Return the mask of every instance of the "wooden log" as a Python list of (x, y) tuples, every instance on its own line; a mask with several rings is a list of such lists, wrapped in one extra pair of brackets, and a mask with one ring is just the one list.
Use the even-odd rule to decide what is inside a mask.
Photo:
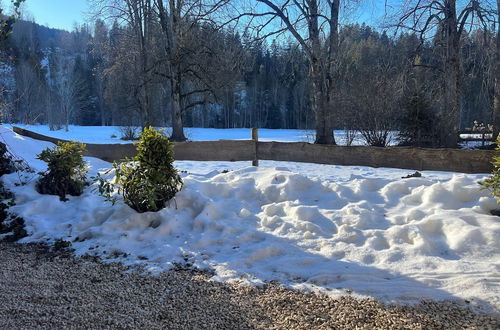
[[(466, 173), (491, 173), (493, 166), (491, 161), (496, 151), (488, 150), (435, 149), (423, 148), (401, 147), (336, 146), (311, 144), (302, 142), (258, 142), (258, 131), (252, 130), (252, 140), (243, 140), (199, 141), (174, 143), (174, 156), (176, 160), (211, 161), (250, 161), (257, 166), (259, 160), (287, 161), (339, 165), (399, 168), (413, 170), (423, 170), (448, 171)], [(136, 152), (134, 144), (87, 144), (87, 149), (83, 155), (110, 161), (120, 160), (126, 157), (133, 157)], [(19, 128), (14, 126), (15, 132), (32, 138), (51, 142), (64, 141)]]

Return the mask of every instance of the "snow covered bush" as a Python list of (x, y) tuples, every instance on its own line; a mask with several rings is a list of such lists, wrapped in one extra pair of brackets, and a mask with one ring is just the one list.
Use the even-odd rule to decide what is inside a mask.
[(99, 193), (107, 198), (107, 200), (114, 200), (111, 196), (112, 192), (117, 188), (119, 193), (123, 196), (125, 203), (140, 213), (147, 212), (155, 212), (160, 210), (165, 207), (168, 203), (182, 187), (182, 181), (173, 164), (173, 145), (163, 133), (150, 127), (144, 129), (137, 144), (137, 154), (131, 161), (114, 164), (115, 173), (116, 175), (114, 183), (107, 181), (101, 177), (98, 177), (99, 185)]
[(36, 158), (48, 163), (47, 172), (41, 173), (41, 177), (37, 183), (36, 188), (39, 193), (44, 194), (58, 195), (62, 201), (67, 201), (66, 195), (78, 196), (82, 194), (84, 188), (87, 184), (86, 179), (86, 167), (83, 159), (82, 154), (85, 149), (85, 145), (77, 142), (62, 142), (51, 149), (47, 148), (40, 153)]
[(490, 189), (493, 196), (497, 198), (497, 202), (500, 203), (500, 155), (498, 151), (500, 151), (500, 134), (496, 141), (497, 147), (497, 155), (493, 157), (493, 162), (494, 168), (491, 177), (484, 180), (479, 183), (484, 186), (484, 187)]

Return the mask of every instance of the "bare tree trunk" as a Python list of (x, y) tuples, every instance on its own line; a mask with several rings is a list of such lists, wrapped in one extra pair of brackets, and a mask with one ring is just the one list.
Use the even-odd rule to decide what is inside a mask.
[[(313, 86), (311, 101), (311, 107), (315, 115), (316, 133), (315, 144), (333, 144), (335, 143), (332, 132), (333, 131), (330, 118), (328, 111), (330, 110), (326, 101), (325, 93), (323, 89), (324, 81), (322, 74), (321, 66), (317, 63), (311, 63), (311, 69), (310, 76), (312, 80)], [(313, 61), (318, 61), (314, 59)]]
[(141, 113), (144, 127), (152, 126), (153, 124), (151, 114), (151, 101), (150, 103), (151, 94), (150, 73), (148, 72), (149, 62), (149, 52), (148, 46), (150, 45), (151, 33), (150, 29), (152, 10), (150, 1), (146, 1), (142, 4), (143, 8), (138, 9), (142, 11), (142, 20), (138, 21), (143, 24), (139, 31), (141, 43), (141, 67), (143, 75), (142, 92), (141, 109)]
[(182, 141), (186, 141), (187, 139), (184, 134), (182, 117), (181, 98), (181, 93), (180, 80), (174, 78), (171, 80), (172, 88), (171, 100), (172, 104), (172, 134), (170, 138), (172, 141), (176, 141), (180, 142)]
[(460, 116), (462, 100), (462, 85), (461, 38), (467, 25), (472, 29), (478, 24), (487, 30), (491, 21), (491, 11), (482, 7), (488, 2), (479, 0), (463, 1), (458, 1), (461, 12), (457, 12), (457, 0), (438, 0), (428, 1), (414, 0), (403, 2), (402, 7), (404, 12), (397, 26), (411, 29), (419, 33), (422, 40), (436, 28), (443, 33), (444, 50), (445, 50), (443, 73), (443, 85), (444, 91), (443, 95), (444, 101), (442, 105), (442, 121), (440, 139), (440, 144), (446, 147), (456, 147), (458, 140), (458, 127), (460, 120)]
[[(272, 10), (270, 13), (260, 15), (272, 15), (280, 18), (288, 30), (304, 49), (307, 55), (309, 62), (309, 77), (312, 83), (311, 100), (311, 107), (315, 116), (316, 126), (316, 138), (315, 143), (320, 144), (335, 144), (335, 140), (333, 135), (334, 121), (334, 98), (329, 96), (333, 95), (334, 81), (329, 68), (334, 69), (332, 61), (336, 55), (338, 48), (338, 19), (340, 0), (335, 0), (329, 1), (329, 12), (321, 5), (319, 0), (311, 0), (293, 1), (292, 5), (288, 1), (282, 6), (278, 5), (274, 2), (269, 0), (256, 0), (266, 5)], [(329, 40), (322, 48), (322, 33), (320, 24), (320, 20), (329, 24)], [(299, 18), (293, 16), (289, 16), (288, 7), (293, 5), (295, 9), (301, 13)], [(307, 38), (303, 37), (300, 32), (302, 22), (298, 21), (305, 21), (307, 24)]]
[(69, 130), (69, 115), (66, 115), (65, 126), (65, 131), (68, 132)]
[(495, 89), (493, 109), (493, 138), (496, 139), (500, 132), (500, 0), (497, 0), (497, 12), (498, 16), (497, 25), (496, 48), (495, 71)]
[(169, 0), (170, 15), (167, 14), (162, 5), (163, 12), (162, 16), (165, 21), (168, 16), (168, 23), (164, 21), (162, 25), (168, 39), (168, 48), (166, 52), (169, 58), (171, 81), (172, 119), (172, 131), (171, 140), (176, 141), (183, 141), (187, 140), (184, 134), (182, 116), (181, 93), (181, 73), (180, 62), (181, 60), (178, 54), (178, 40), (180, 25), (180, 9), (181, 4), (177, 3), (173, 0)]
[[(315, 0), (308, 1), (310, 17), (308, 17), (308, 23), (309, 37), (311, 41), (311, 53), (310, 74), (313, 85), (312, 102), (312, 107), (315, 114), (316, 122), (316, 135), (315, 144), (335, 144), (333, 133), (333, 122), (331, 112), (333, 107), (329, 95), (329, 89), (334, 86), (329, 86), (327, 79), (329, 72), (325, 72), (329, 67), (329, 63), (325, 64), (322, 60), (322, 50), (320, 36), (320, 32), (318, 20), (319, 14), (318, 2)], [(327, 63), (330, 59), (329, 54), (326, 59)], [(330, 21), (331, 25), (334, 22)]]
[(327, 125), (326, 129), (327, 133), (331, 135), (331, 140), (327, 140), (326, 144), (336, 144), (334, 135), (335, 123), (335, 119), (338, 118), (338, 81), (337, 64), (339, 48), (339, 37), (338, 32), (339, 26), (340, 0), (334, 0), (330, 2), (330, 18), (329, 22), (330, 28), (330, 33), (328, 42), (329, 46), (327, 61), (326, 93), (328, 98), (326, 112), (325, 116)]
[(151, 0), (143, 0), (139, 1), (133, 0), (128, 0), (126, 1), (129, 18), (137, 38), (139, 45), (138, 55), (139, 77), (138, 76), (139, 85), (137, 88), (135, 96), (138, 102), (143, 127), (151, 126), (153, 124), (151, 114), (151, 104), (150, 100), (151, 96), (151, 74), (149, 71), (150, 59), (151, 33), (151, 22), (153, 14), (151, 4)]
[(103, 94), (105, 93), (98, 91), (98, 103), (100, 111), (101, 122), (101, 126), (105, 126), (109, 125), (109, 124), (106, 119), (106, 115), (107, 115), (105, 111), (105, 102)]
[(445, 2), (446, 8), (444, 26), (446, 37), (446, 52), (444, 72), (444, 82), (445, 86), (443, 119), (442, 142), (445, 147), (454, 148), (457, 146), (458, 138), (458, 129), (461, 100), (461, 71), (460, 48), (460, 34), (458, 30), (458, 23), (456, 11), (456, 0)]

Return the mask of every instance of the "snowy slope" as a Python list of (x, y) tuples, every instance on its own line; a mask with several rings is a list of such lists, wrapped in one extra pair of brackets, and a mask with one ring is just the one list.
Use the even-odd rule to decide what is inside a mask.
[[(177, 167), (188, 171), (183, 177), (185, 186), (168, 208), (156, 213), (139, 214), (120, 202), (111, 207), (89, 187), (81, 197), (72, 197), (64, 204), (55, 196), (40, 195), (34, 189), (34, 180), (25, 186), (15, 186), (18, 178), (15, 174), (4, 176), (4, 180), (17, 197), (17, 205), (12, 209), (25, 218), (30, 236), (25, 241), (51, 241), (61, 238), (72, 241), (77, 254), (96, 254), (110, 261), (121, 261), (131, 265), (145, 265), (151, 273), (171, 268), (175, 262), (215, 270), (215, 280), (260, 284), (264, 281), (277, 280), (290, 287), (322, 291), (333, 296), (345, 294), (374, 297), (383, 301), (414, 302), (423, 299), (466, 299), (479, 309), (495, 313), (500, 306), (500, 220), (488, 213), (498, 205), (476, 182), (485, 176), (423, 171), (423, 178), (400, 179), (411, 171), (388, 169), (268, 162), (258, 168), (248, 167), (248, 163), (176, 162)], [(32, 158), (48, 144), (15, 135), (3, 127), (1, 135), (11, 148), (39, 170), (44, 167)], [(87, 158), (91, 175), (111, 165), (96, 159)], [(220, 173), (224, 169), (230, 169), (229, 173)]]

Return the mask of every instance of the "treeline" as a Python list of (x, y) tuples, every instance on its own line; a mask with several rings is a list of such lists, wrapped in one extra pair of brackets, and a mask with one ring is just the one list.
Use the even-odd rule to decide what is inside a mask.
[[(52, 129), (59, 129), (70, 124), (95, 125), (174, 126), (174, 139), (183, 140), (183, 126), (226, 128), (243, 127), (292, 128), (316, 128), (317, 114), (312, 103), (317, 86), (311, 76), (310, 56), (297, 40), (281, 36), (269, 42), (270, 38), (257, 39), (250, 33), (233, 28), (223, 28), (209, 20), (179, 12), (158, 8), (154, 18), (150, 18), (152, 8), (132, 6), (126, 21), (97, 20), (91, 25), (84, 25), (70, 32), (49, 29), (30, 22), (18, 22), (10, 39), (3, 47), (2, 75), (4, 103), (3, 110), (4, 120), (26, 123), (48, 123)], [(423, 42), (419, 34), (407, 31), (391, 35), (363, 24), (350, 24), (339, 29), (337, 55), (332, 61), (335, 84), (328, 92), (331, 104), (328, 115), (335, 118), (333, 128), (360, 131), (370, 144), (383, 146), (389, 142), (391, 130), (399, 130), (402, 143), (433, 146), (440, 145), (439, 132), (447, 127), (442, 125), (446, 106), (446, 76), (442, 74), (446, 59), (447, 48), (439, 31)], [(491, 124), (495, 82), (496, 35), (494, 29), (469, 29), (461, 35), (460, 49), (461, 63), (461, 102), (459, 120), (459, 128), (471, 127), (473, 121)], [(12, 79), (7, 79), (10, 64)]]

